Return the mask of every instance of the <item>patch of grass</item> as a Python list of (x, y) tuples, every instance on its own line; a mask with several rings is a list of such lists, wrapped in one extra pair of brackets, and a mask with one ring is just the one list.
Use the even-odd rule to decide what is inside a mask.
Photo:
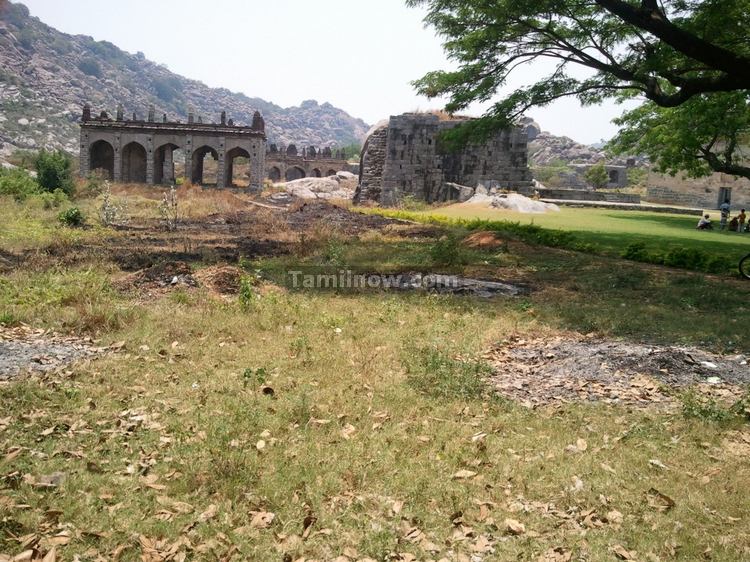
[(488, 388), (487, 379), (491, 372), (491, 368), (486, 364), (480, 361), (468, 359), (456, 359), (435, 348), (424, 348), (410, 353), (407, 362), (407, 380), (415, 389), (435, 398), (460, 399), (478, 399), (487, 395)]
[(362, 212), (376, 213), (391, 217), (471, 230), (488, 230), (515, 237), (526, 242), (596, 254), (614, 256), (625, 255), (630, 259), (713, 273), (736, 274), (736, 266), (742, 256), (750, 252), (750, 237), (722, 231), (696, 231), (694, 217), (651, 212), (590, 209), (561, 208), (560, 212), (551, 212), (541, 215), (531, 215), (508, 211), (486, 209), (469, 205), (453, 205), (420, 212), (382, 209), (361, 209)]

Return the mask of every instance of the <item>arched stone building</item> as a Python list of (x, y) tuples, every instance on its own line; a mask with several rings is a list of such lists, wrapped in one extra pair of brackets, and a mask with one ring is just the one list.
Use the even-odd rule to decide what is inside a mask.
[[(174, 152), (178, 149), (184, 153), (185, 175), (192, 183), (222, 187), (232, 186), (235, 158), (244, 157), (249, 164), (248, 180), (250, 189), (261, 190), (265, 174), (266, 135), (263, 117), (256, 111), (251, 126), (237, 126), (222, 112), (219, 124), (196, 123), (191, 112), (186, 123), (168, 122), (164, 113), (160, 122), (155, 121), (153, 106), (149, 111), (147, 120), (123, 119), (122, 106), (118, 107), (116, 118), (112, 120), (104, 111), (97, 117), (92, 117), (90, 107), (86, 105), (83, 111), (80, 136), (80, 174), (85, 177), (93, 170), (101, 169), (114, 181), (152, 184), (169, 184), (175, 181)], [(210, 154), (216, 162), (215, 176), (209, 179), (204, 172), (204, 158)]]
[(266, 177), (273, 182), (290, 181), (307, 177), (325, 177), (333, 175), (340, 171), (351, 171), (347, 161), (341, 150), (333, 150), (329, 147), (317, 150), (313, 147), (308, 147), (300, 152), (294, 144), (280, 148), (272, 143), (266, 155)]

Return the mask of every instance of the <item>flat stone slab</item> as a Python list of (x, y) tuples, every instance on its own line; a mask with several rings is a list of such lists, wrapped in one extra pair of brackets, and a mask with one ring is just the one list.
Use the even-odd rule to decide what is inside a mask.
[(0, 381), (7, 380), (25, 372), (45, 372), (54, 370), (79, 360), (96, 356), (102, 354), (110, 348), (96, 346), (91, 338), (80, 338), (69, 336), (64, 336), (48, 331), (21, 326), (21, 327), (6, 328), (0, 327)]

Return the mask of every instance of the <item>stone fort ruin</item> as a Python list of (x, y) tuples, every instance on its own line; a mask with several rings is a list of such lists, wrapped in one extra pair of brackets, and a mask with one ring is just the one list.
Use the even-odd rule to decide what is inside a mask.
[(290, 181), (307, 177), (325, 177), (334, 175), (338, 172), (344, 170), (348, 171), (349, 166), (341, 150), (328, 147), (320, 149), (310, 146), (299, 151), (294, 144), (278, 147), (274, 144), (270, 144), (266, 157), (266, 177), (273, 182)]
[(355, 203), (372, 202), (387, 206), (395, 205), (406, 195), (429, 203), (457, 199), (460, 193), (460, 185), (475, 188), (480, 184), (489, 187), (515, 189), (532, 187), (532, 178), (528, 165), (527, 132), (518, 127), (499, 132), (482, 144), (473, 144), (454, 152), (444, 148), (438, 136), (441, 132), (465, 122), (466, 118), (455, 118), (429, 113), (409, 113), (391, 117), (387, 123), (371, 130), (363, 148), (360, 165), (360, 179), (355, 196)]
[[(94, 170), (102, 170), (113, 181), (152, 184), (169, 184), (175, 181), (175, 165), (174, 152), (179, 149), (184, 155), (185, 175), (193, 183), (228, 187), (233, 185), (235, 158), (245, 158), (249, 166), (249, 188), (260, 191), (265, 173), (266, 138), (264, 121), (259, 112), (255, 112), (251, 126), (240, 126), (226, 119), (226, 113), (222, 111), (219, 123), (202, 123), (200, 118), (197, 123), (190, 112), (187, 123), (167, 120), (166, 113), (156, 122), (153, 105), (149, 110), (147, 120), (139, 120), (134, 112), (132, 119), (124, 119), (122, 106), (118, 107), (115, 119), (110, 118), (104, 110), (96, 117), (92, 117), (90, 105), (86, 105), (83, 110), (80, 135), (80, 174), (85, 177)], [(205, 177), (204, 162), (205, 155), (210, 155), (217, 164), (212, 178)]]

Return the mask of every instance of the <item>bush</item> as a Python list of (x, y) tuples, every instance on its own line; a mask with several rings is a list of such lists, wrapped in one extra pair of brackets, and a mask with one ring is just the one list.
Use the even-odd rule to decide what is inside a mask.
[(609, 180), (609, 176), (603, 163), (600, 162), (587, 169), (584, 175), (586, 181), (596, 189), (600, 189), (607, 186)]
[(21, 201), (32, 195), (39, 193), (40, 189), (39, 184), (25, 170), (18, 168), (8, 169), (0, 168), (0, 195), (8, 195), (14, 197), (16, 200)]
[(45, 209), (58, 208), (64, 203), (69, 201), (67, 195), (62, 190), (58, 189), (51, 193), (44, 192), (34, 195), (34, 197), (42, 201), (42, 204)]
[(460, 265), (466, 261), (462, 251), (459, 238), (453, 235), (449, 235), (442, 238), (433, 244), (430, 249), (430, 257), (435, 265), (449, 266)]
[(52, 192), (58, 189), (62, 190), (68, 196), (72, 195), (74, 189), (74, 185), (72, 173), (72, 159), (68, 154), (60, 150), (52, 152), (41, 150), (36, 159), (35, 165), (37, 173), (37, 181), (42, 190)]
[(711, 256), (704, 251), (693, 248), (677, 247), (669, 250), (664, 258), (664, 264), (668, 266), (703, 271)]
[(78, 67), (81, 71), (90, 76), (101, 78), (103, 73), (99, 64), (95, 59), (91, 58), (84, 58), (78, 63)]
[(85, 217), (81, 211), (78, 207), (73, 207), (61, 212), (58, 216), (59, 221), (66, 226), (71, 227), (79, 227), (83, 225), (85, 221)]

